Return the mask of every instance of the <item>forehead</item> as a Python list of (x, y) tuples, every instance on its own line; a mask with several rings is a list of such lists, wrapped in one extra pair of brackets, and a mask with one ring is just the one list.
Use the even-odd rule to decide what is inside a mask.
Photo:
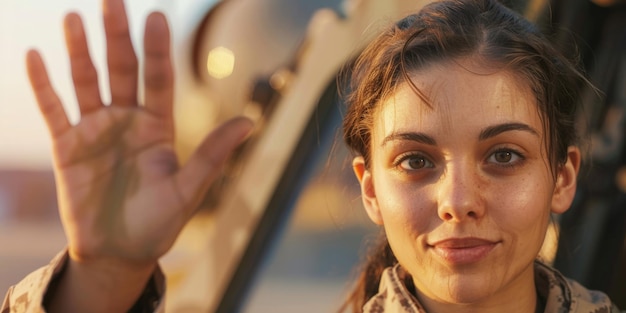
[(489, 68), (468, 60), (462, 60), (455, 62), (447, 62), (433, 65), (410, 74), (412, 81), (427, 99), (428, 103), (424, 102), (407, 83), (403, 83), (389, 96), (381, 104), (374, 120), (374, 133), (385, 136), (393, 132), (416, 130), (438, 133), (444, 132), (448, 133), (465, 132), (493, 124), (512, 122), (522, 122), (533, 126), (538, 130), (542, 129), (537, 107), (537, 101), (527, 82), (504, 70)]

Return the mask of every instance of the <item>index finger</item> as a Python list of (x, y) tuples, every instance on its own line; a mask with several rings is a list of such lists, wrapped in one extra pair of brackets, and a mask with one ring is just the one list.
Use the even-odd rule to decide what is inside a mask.
[(52, 87), (42, 59), (40, 55), (37, 51), (29, 50), (26, 56), (26, 64), (28, 76), (41, 112), (46, 122), (52, 138), (56, 138), (72, 127), (61, 102), (58, 96)]

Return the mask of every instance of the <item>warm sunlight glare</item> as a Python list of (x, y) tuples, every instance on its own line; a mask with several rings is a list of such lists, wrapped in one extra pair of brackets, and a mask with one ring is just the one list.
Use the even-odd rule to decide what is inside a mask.
[(209, 74), (213, 77), (217, 79), (222, 79), (227, 77), (231, 75), (233, 71), (235, 62), (235, 58), (234, 53), (230, 50), (224, 47), (218, 47), (211, 50), (208, 55), (207, 60), (207, 69)]

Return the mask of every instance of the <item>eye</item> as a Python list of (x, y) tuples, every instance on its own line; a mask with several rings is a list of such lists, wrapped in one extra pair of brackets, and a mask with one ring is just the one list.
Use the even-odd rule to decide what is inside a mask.
[(488, 157), (488, 162), (507, 166), (514, 165), (524, 160), (524, 158), (521, 153), (515, 151), (511, 149), (499, 149), (493, 153)]
[(409, 171), (422, 169), (427, 168), (433, 168), (434, 164), (428, 159), (424, 156), (419, 154), (412, 153), (406, 154), (400, 157), (398, 161), (396, 162), (396, 166), (400, 167), (401, 169)]

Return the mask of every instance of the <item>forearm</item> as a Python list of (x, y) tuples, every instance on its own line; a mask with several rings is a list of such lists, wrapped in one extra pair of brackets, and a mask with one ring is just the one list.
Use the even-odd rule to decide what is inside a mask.
[(156, 264), (140, 266), (128, 266), (109, 261), (85, 262), (81, 263), (70, 259), (65, 270), (48, 292), (44, 305), (47, 312), (128, 312), (133, 305), (141, 295), (157, 266)]

